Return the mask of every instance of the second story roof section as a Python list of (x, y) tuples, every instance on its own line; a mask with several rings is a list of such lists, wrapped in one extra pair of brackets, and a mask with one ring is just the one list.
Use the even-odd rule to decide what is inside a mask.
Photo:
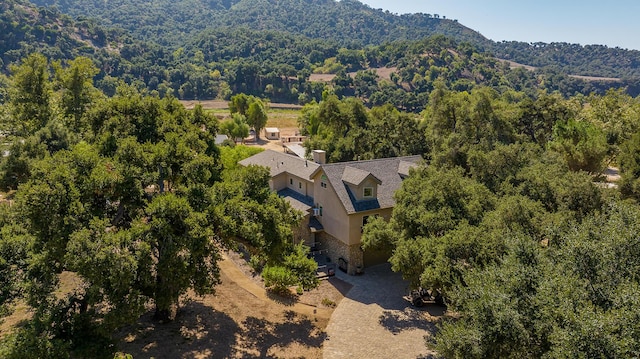
[(285, 172), (303, 179), (309, 179), (311, 174), (319, 167), (319, 165), (311, 161), (306, 160), (299, 157), (271, 150), (266, 150), (239, 162), (240, 165), (244, 166), (255, 165), (264, 166), (269, 168), (271, 177), (274, 177)]
[(350, 185), (354, 186), (358, 186), (362, 185), (367, 178), (371, 178), (373, 181), (379, 185), (381, 184), (381, 181), (372, 174), (371, 172), (361, 169), (347, 165), (344, 169), (342, 176), (342, 181)]
[(403, 179), (408, 176), (409, 169), (423, 162), (421, 156), (407, 156), (402, 157), (328, 164), (321, 165), (317, 171), (323, 171), (348, 214), (377, 209), (391, 208), (395, 206), (394, 193), (401, 187)]

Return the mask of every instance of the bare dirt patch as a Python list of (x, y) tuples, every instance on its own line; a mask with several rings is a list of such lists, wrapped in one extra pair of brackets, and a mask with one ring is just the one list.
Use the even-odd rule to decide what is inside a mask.
[(393, 67), (387, 68), (388, 67), (384, 67), (380, 68), (374, 68), (378, 76), (382, 79), (383, 79), (391, 81), (391, 74), (397, 71), (397, 67)]
[[(13, 304), (11, 314), (3, 318), (0, 318), (0, 338), (2, 338), (23, 325), (33, 317), (33, 311), (22, 299)], [(81, 278), (72, 272), (64, 271), (59, 275), (60, 285), (54, 293), (57, 299), (62, 299), (74, 290), (79, 288), (82, 284)], [(0, 204), (2, 201), (0, 193)]]
[(595, 81), (606, 82), (621, 82), (623, 81), (619, 78), (604, 77), (590, 76), (572, 75), (568, 75), (569, 77), (583, 80), (597, 82)]
[(1, 339), (26, 323), (31, 318), (33, 314), (27, 305), (23, 303), (18, 303), (12, 309), (12, 313), (8, 316), (0, 319), (0, 339)]
[(339, 280), (322, 282), (319, 288), (305, 293), (294, 301), (265, 292), (258, 277), (253, 275), (239, 256), (229, 253), (230, 258), (221, 265), (221, 283), (216, 289), (216, 294), (193, 300), (183, 307), (174, 322), (160, 325), (152, 320), (152, 313), (148, 313), (135, 325), (127, 328), (120, 333), (121, 340), (118, 349), (137, 358), (263, 358), (267, 357), (290, 358), (322, 358), (324, 342), (326, 338), (325, 330), (334, 309), (321, 304), (323, 298), (340, 301), (351, 286)]
[(521, 68), (523, 68), (529, 71), (535, 71), (537, 68), (533, 66), (526, 65), (512, 61), (503, 59), (496, 58), (497, 60), (505, 63), (508, 64), (510, 69)]
[[(397, 67), (381, 67), (377, 68), (369, 68), (365, 70), (374, 70), (379, 77), (386, 80), (391, 80), (391, 73), (397, 72)], [(336, 74), (311, 74), (309, 80), (313, 82), (330, 82), (335, 78)], [(351, 72), (347, 74), (354, 79), (357, 72)]]
[[(197, 103), (198, 104), (202, 105), (203, 109), (219, 110), (220, 109), (229, 109), (229, 102), (224, 100), (181, 100), (180, 102), (188, 109), (193, 109)], [(269, 108), (280, 109), (299, 109), (303, 106), (295, 104), (273, 103), (269, 103)]]
[[(327, 325), (334, 310), (332, 303), (339, 303), (350, 289), (351, 285), (336, 278), (321, 281), (320, 286), (299, 296), (283, 297), (265, 291), (261, 278), (253, 274), (250, 268), (239, 255), (228, 251), (226, 259), (220, 262), (222, 283), (216, 288), (216, 294), (185, 301), (175, 320), (171, 323), (161, 324), (155, 321), (151, 310), (140, 318), (136, 324), (127, 327), (116, 334), (119, 352), (132, 354), (135, 358), (322, 358)], [(0, 325), (0, 339), (30, 319), (31, 313), (27, 305), (18, 305), (12, 315), (3, 319)], [(78, 278), (71, 273), (66, 272), (60, 278), (65, 283), (58, 292), (63, 292), (77, 286)]]
[(309, 81), (314, 82), (328, 82), (332, 81), (335, 77), (337, 75), (333, 74), (311, 74), (309, 78)]

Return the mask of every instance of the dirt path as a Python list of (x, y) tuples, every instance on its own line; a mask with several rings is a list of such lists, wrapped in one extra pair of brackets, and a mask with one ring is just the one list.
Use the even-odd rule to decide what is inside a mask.
[[(193, 109), (196, 104), (200, 104), (204, 109), (229, 109), (229, 102), (224, 100), (179, 100), (187, 109)], [(279, 109), (301, 109), (303, 106), (297, 104), (275, 103), (270, 102), (269, 105), (270, 108)]]

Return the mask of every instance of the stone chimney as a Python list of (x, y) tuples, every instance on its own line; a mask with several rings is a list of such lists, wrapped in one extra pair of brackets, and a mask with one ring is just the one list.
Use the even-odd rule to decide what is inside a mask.
[(314, 150), (312, 151), (313, 155), (313, 161), (316, 163), (321, 164), (325, 164), (326, 162), (326, 152), (323, 150)]

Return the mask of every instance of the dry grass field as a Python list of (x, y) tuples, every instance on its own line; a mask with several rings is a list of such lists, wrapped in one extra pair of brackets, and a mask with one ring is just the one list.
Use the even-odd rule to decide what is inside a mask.
[[(381, 79), (387, 80), (391, 81), (391, 73), (395, 72), (398, 69), (395, 67), (388, 68), (386, 67), (382, 67), (380, 68), (371, 68), (368, 70), (374, 70)], [(333, 74), (311, 74), (309, 80), (313, 82), (330, 82), (337, 75)], [(351, 72), (347, 74), (353, 78), (356, 74), (356, 72)]]

